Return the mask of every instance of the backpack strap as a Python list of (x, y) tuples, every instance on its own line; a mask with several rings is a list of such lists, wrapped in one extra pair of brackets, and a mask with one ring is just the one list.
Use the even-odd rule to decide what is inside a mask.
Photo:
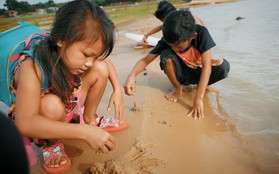
[[(25, 41), (25, 44), (23, 45), (25, 45), (23, 49), (23, 51), (30, 49), (31, 44), (31, 40), (37, 36), (49, 37), (48, 36), (48, 34), (46, 33), (33, 33), (35, 34), (31, 34)], [(12, 62), (18, 60), (21, 55), (22, 54), (14, 54), (10, 56), (9, 61)]]
[(26, 39), (25, 44), (25, 46), (23, 50), (28, 50), (29, 49), (31, 45), (30, 46), (31, 40), (34, 38), (32, 37), (39, 36), (48, 37), (48, 34), (46, 33), (35, 33), (31, 35)]

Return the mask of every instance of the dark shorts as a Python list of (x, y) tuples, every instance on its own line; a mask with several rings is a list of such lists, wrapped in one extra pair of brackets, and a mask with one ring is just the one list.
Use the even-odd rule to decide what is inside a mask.
[[(201, 73), (202, 68), (199, 67), (196, 69), (191, 68), (186, 65), (175, 53), (175, 52), (170, 49), (169, 49), (162, 51), (160, 57), (160, 64), (161, 70), (165, 71), (166, 63), (166, 59), (171, 58), (173, 61), (175, 65), (176, 71), (176, 76), (178, 81), (182, 84), (188, 85), (189, 84), (198, 84), (200, 79)], [(223, 63), (220, 65), (216, 66), (212, 66), (212, 70), (209, 81), (208, 85), (210, 85), (219, 81), (227, 77), (230, 69), (230, 65), (228, 61), (225, 59), (223, 59)]]

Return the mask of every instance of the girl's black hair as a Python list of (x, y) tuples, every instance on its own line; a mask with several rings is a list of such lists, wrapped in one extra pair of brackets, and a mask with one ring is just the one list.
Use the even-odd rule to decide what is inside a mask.
[(180, 43), (181, 41), (185, 41), (189, 39), (194, 35), (195, 31), (195, 20), (191, 13), (188, 9), (179, 9), (181, 10), (174, 11), (168, 14), (164, 20), (163, 25), (163, 30), (162, 28), (164, 40), (168, 43)]
[(58, 10), (56, 13), (52, 28), (50, 34), (48, 38), (40, 42), (35, 49), (34, 53), (46, 74), (51, 84), (54, 88), (56, 93), (61, 99), (64, 103), (68, 104), (70, 101), (70, 95), (72, 91), (67, 80), (63, 62), (61, 59), (58, 49), (57, 43), (58, 39), (63, 41), (66, 49), (61, 51), (64, 51), (75, 42), (82, 41), (88, 39), (92, 42), (88, 44), (94, 44), (98, 38), (102, 38), (104, 45), (104, 49), (103, 56), (106, 57), (110, 55), (114, 46), (115, 40), (114, 30), (115, 30), (114, 24), (108, 18), (104, 11), (97, 5), (93, 3), (88, 0), (75, 0), (68, 3)]
[(157, 18), (162, 21), (163, 21), (166, 16), (171, 12), (176, 10), (176, 9), (172, 4), (167, 1), (160, 1), (158, 5), (157, 9), (154, 14), (156, 18)]

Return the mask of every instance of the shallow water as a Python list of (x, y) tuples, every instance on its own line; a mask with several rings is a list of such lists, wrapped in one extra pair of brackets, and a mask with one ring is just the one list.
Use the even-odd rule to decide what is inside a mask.
[[(210, 32), (217, 45), (212, 51), (213, 58), (224, 57), (230, 62), (231, 66), (229, 77), (226, 79), (213, 85), (222, 92), (216, 101), (216, 97), (212, 97), (211, 102), (214, 103), (218, 102), (214, 109), (221, 117), (229, 119), (236, 128), (237, 132), (251, 140), (255, 146), (276, 158), (279, 159), (279, 68), (279, 36), (279, 22), (278, 18), (279, 14), (279, 2), (275, 0), (242, 0), (238, 2), (218, 4), (191, 9), (192, 12), (200, 17), (205, 21)], [(237, 17), (242, 17), (242, 20), (236, 20)]]

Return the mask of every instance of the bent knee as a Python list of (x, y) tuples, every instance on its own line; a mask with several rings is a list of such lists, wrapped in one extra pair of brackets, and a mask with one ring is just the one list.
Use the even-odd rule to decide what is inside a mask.
[(65, 117), (65, 107), (61, 100), (57, 95), (51, 94), (45, 94), (41, 99), (40, 109), (40, 113), (44, 116), (50, 118), (54, 120), (63, 120)]
[(219, 81), (223, 79), (228, 77), (228, 74), (230, 70), (230, 66), (229, 62), (225, 59), (223, 59), (223, 61), (221, 65), (217, 66), (212, 66), (212, 70), (210, 78), (208, 85), (210, 85)]
[(108, 78), (109, 74), (109, 68), (107, 64), (103, 61), (99, 61), (95, 63), (94, 63), (93, 67), (90, 69), (89, 73), (91, 77), (102, 78), (102, 77), (104, 78)]
[(225, 59), (221, 59), (223, 60), (221, 65), (222, 73), (223, 71), (223, 76), (224, 78), (228, 77), (228, 74), (230, 70), (230, 63)]

